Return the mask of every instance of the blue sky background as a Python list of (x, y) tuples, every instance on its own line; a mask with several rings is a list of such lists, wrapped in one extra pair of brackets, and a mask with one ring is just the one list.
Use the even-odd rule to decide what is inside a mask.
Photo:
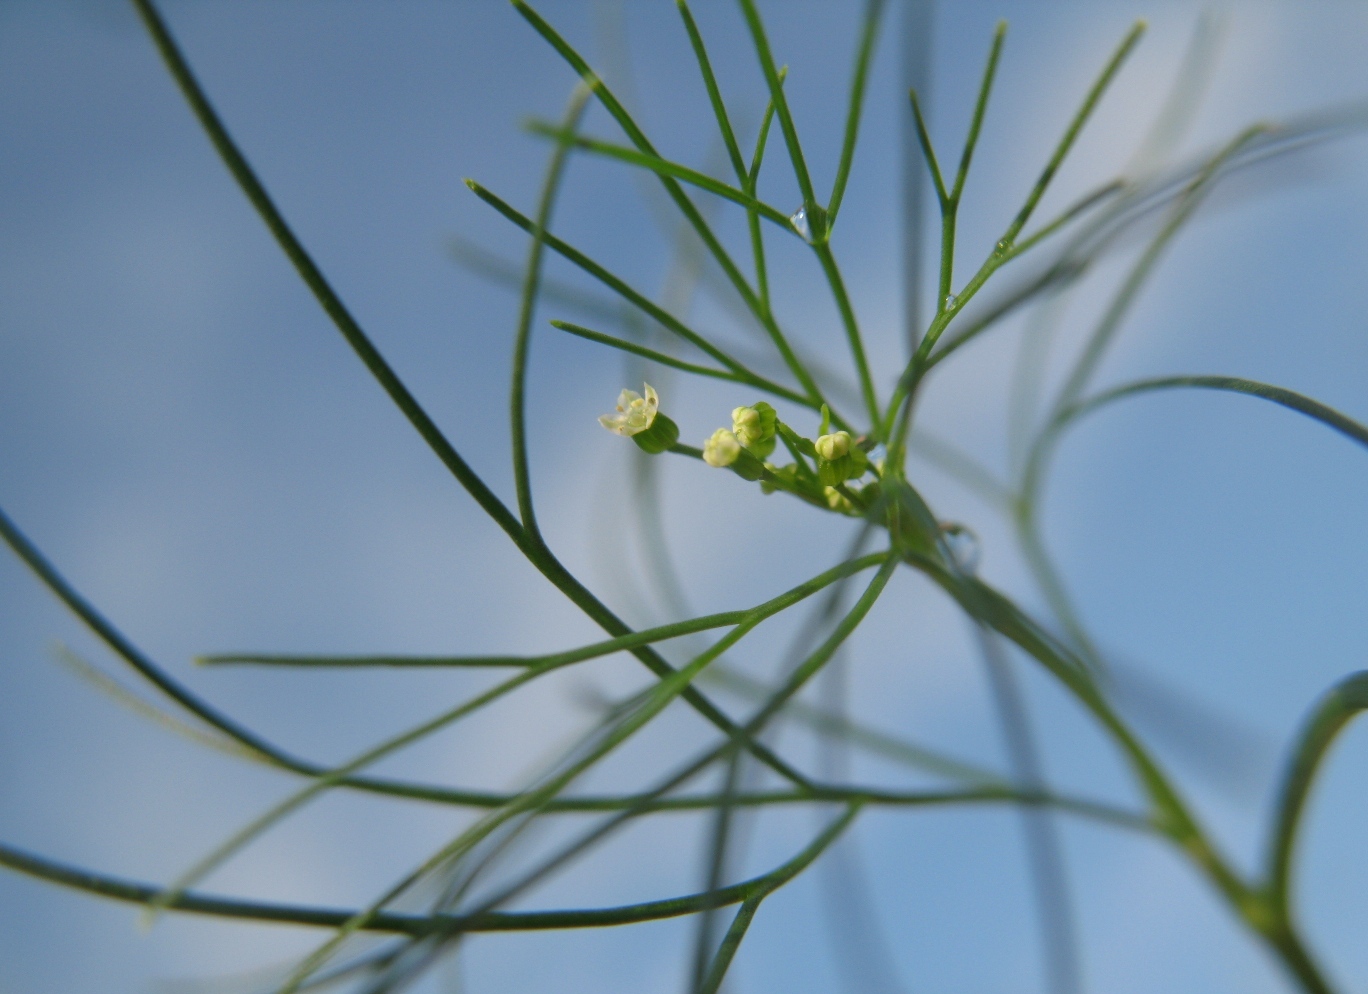
[[(479, 674), (342, 674), (196, 670), (190, 657), (206, 650), (543, 652), (594, 640), (597, 630), (529, 567), (443, 470), (354, 359), (236, 190), (124, 4), (0, 2), (0, 505), (127, 634), (199, 693), (292, 751), (335, 762), (483, 685)], [(510, 496), (505, 399), (516, 299), (455, 266), (446, 248), (454, 235), (519, 260), (525, 239), (465, 189), (467, 175), (530, 211), (547, 150), (520, 122), (560, 113), (572, 76), (505, 3), (203, 2), (167, 3), (167, 16), (223, 117), (339, 293), (445, 431), (498, 492)], [(1243, 866), (1258, 853), (1277, 757), (1317, 694), (1368, 660), (1365, 453), (1311, 421), (1243, 397), (1169, 394), (1117, 406), (1078, 430), (1062, 448), (1044, 519), (1047, 536), (1097, 638), (1171, 696), (1136, 706), (1136, 721), (1198, 733), (1154, 739), (1227, 848)], [(1212, 197), (1138, 304), (1100, 382), (1173, 372), (1234, 374), (1279, 383), (1368, 420), (1365, 140), (1355, 137), (1279, 165)], [(278, 775), (189, 745), (112, 704), (53, 661), (55, 639), (112, 674), (119, 667), (9, 555), (0, 564), (0, 840), (130, 877), (166, 881), (295, 784)], [(933, 48), (932, 134), (945, 150), (960, 142), (993, 23), (1006, 16), (1011, 30), (962, 215), (959, 269), (970, 272), (1015, 210), (1092, 75), (1136, 16), (1152, 27), (1041, 208), (1044, 216), (1126, 165), (1175, 72), (1201, 9), (1189, 3), (958, 2), (937, 10)], [(1039, 991), (1040, 960), (1017, 820), (1007, 811), (869, 813), (855, 835), (898, 981), (889, 991)], [(1285, 991), (1288, 984), (1188, 869), (1156, 844), (1072, 821), (1064, 829), (1089, 991)], [(143, 932), (133, 910), (0, 873), (0, 992), (195, 989), (166, 984), (277, 967), (319, 940), (306, 931), (170, 918)], [(534, 477), (544, 528), (561, 558), (637, 624), (654, 621), (624, 529), (628, 466), (622, 442), (594, 425), (624, 383), (620, 358), (544, 325), (569, 309), (542, 307), (531, 367)], [(852, 645), (851, 708), (870, 724), (1000, 767), (1002, 746), (963, 620), (924, 583), (898, 576)], [(1234, 4), (1222, 13), (1219, 62), (1184, 149), (1209, 148), (1252, 120), (1276, 120), (1364, 97), (1368, 8), (1328, 2)], [(752, 604), (831, 563), (848, 538), (840, 524), (678, 459), (662, 469), (665, 517), (688, 597), (699, 612)], [(212, 891), (332, 904), (363, 903), (466, 824), (469, 814), (337, 794), (315, 804), (210, 879)], [(836, 242), (885, 392), (902, 364), (896, 31), (879, 50), (859, 154)], [(603, 932), (477, 938), (454, 976), (433, 976), (422, 990), (680, 991), (692, 927), (670, 922)], [(1368, 868), (1358, 856), (1368, 813), (1368, 730), (1351, 727), (1333, 753), (1309, 814), (1298, 899), (1311, 941), (1344, 991), (1368, 989)], [(585, 698), (644, 685), (635, 662), (609, 660), (562, 674), (383, 768), (469, 787), (507, 788), (523, 780), (591, 719)], [(546, 3), (539, 8), (581, 48), (612, 66), (626, 37), (641, 117), (665, 154), (703, 166), (715, 155), (712, 118), (672, 3)], [(859, 4), (802, 2), (764, 8), (819, 189), (833, 177)], [(573, 163), (555, 228), (636, 285), (659, 292), (671, 257), (637, 176), (584, 158)], [(699, 822), (680, 816), (637, 828), (536, 895), (538, 906), (627, 902), (697, 889)], [(765, 905), (735, 966), (733, 990), (843, 990), (822, 919), (820, 877), (810, 873)], [(969, 349), (929, 385), (923, 423), (1006, 472), (1005, 391), (1020, 324)], [(1133, 791), (1113, 752), (1048, 682), (1022, 666), (1052, 778), (1072, 789), (1127, 802)], [(779, 313), (798, 339), (839, 366), (846, 358), (834, 312), (803, 246), (769, 233)], [(941, 515), (979, 530), (986, 576), (1039, 607), (1007, 529), (982, 502), (924, 464), (915, 479)], [(696, 10), (747, 145), (765, 94), (732, 4), (700, 2)], [(700, 738), (703, 726), (680, 708), (592, 782), (644, 782)], [(750, 394), (661, 375), (666, 408), (697, 443)], [(811, 815), (759, 817), (742, 868), (758, 873), (805, 843)], [(1078, 342), (1130, 256), (1120, 255), (1068, 304), (1060, 341)], [(799, 202), (775, 141), (763, 195), (780, 206)], [(860, 778), (908, 785), (906, 772), (860, 760)], [(724, 326), (725, 311), (701, 295), (691, 313), (701, 326)], [(1173, 701), (1221, 719), (1198, 728)], [(735, 213), (721, 213), (727, 237), (743, 233)], [(743, 661), (771, 673), (774, 652)], [(597, 109), (588, 130), (614, 134)]]

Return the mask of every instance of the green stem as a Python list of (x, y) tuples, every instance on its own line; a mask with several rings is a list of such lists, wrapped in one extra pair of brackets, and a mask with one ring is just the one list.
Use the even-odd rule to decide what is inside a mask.
[(834, 226), (848, 180), (856, 147), (866, 85), (879, 28), (886, 0), (867, 0), (852, 78), (844, 132), (837, 172), (827, 207), (827, 227), (829, 232)]
[(527, 365), (533, 318), (538, 296), (545, 242), (544, 237), (548, 228), (574, 134), (582, 118), (590, 93), (587, 87), (577, 85), (568, 103), (555, 149), (548, 165), (531, 238), (514, 344), (510, 396), (510, 419), (515, 487), (520, 517), (530, 536), (540, 535), (532, 496), (526, 420)]
[(882, 437), (882, 421), (879, 404), (865, 352), (857, 320), (836, 261), (828, 243), (820, 241), (811, 245), (820, 262), (838, 309), (858, 374), (862, 394), (870, 420), (870, 432), (877, 437)]
[(818, 206), (814, 190), (791, 113), (784, 92), (782, 79), (773, 58), (762, 22), (753, 0), (739, 0), (752, 40), (776, 110), (804, 205), (809, 211)]
[[(166, 65), (225, 164), (317, 300), (364, 364), (452, 474), (548, 580), (613, 637), (630, 634), (630, 628), (563, 567), (537, 535), (528, 533), (517, 519), (460, 456), (370, 341), (293, 233), (207, 99), (151, 0), (133, 0)], [(682, 695), (692, 707), (729, 736), (736, 731), (732, 721), (691, 686)], [(761, 743), (748, 743), (748, 747), (759, 760), (795, 783), (805, 783), (805, 778)], [(633, 653), (658, 677), (664, 678), (675, 670), (654, 651), (644, 646)], [(554, 240), (543, 232), (546, 243), (554, 247)]]
[[(696, 913), (708, 908), (740, 903), (756, 893), (766, 892), (787, 882), (808, 866), (849, 823), (859, 805), (854, 806), (795, 857), (769, 873), (711, 892), (609, 908), (514, 912), (487, 912), (472, 916), (454, 915), (420, 916), (379, 911), (370, 915), (360, 930), (413, 936), (452, 935), (463, 933), (555, 930), (612, 926), (659, 920)], [(120, 901), (147, 905), (156, 899), (162, 888), (60, 864), (9, 846), (0, 846), (0, 865), (32, 877)], [(337, 929), (356, 917), (355, 911), (248, 901), (185, 892), (171, 906), (171, 910), (221, 917)]]

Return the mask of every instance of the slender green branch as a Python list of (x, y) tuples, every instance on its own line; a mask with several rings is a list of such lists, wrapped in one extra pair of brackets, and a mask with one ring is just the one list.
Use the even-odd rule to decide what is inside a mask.
[(972, 618), (998, 632), (1044, 666), (1098, 721), (1122, 753), (1149, 800), (1154, 820), (1162, 832), (1201, 870), (1237, 912), (1247, 916), (1259, 903), (1258, 897), (1218, 851), (1170, 779), (1096, 686), (1083, 659), (1061, 644), (1007, 598), (977, 578), (952, 571), (933, 558), (909, 553), (904, 560), (941, 586)]
[(744, 187), (747, 177), (747, 170), (703, 41), (686, 0), (677, 0), (677, 5), (697, 61), (714, 114), (730, 160), (738, 180)]
[(573, 138), (581, 120), (590, 94), (587, 88), (581, 85), (576, 87), (569, 101), (557, 137), (557, 144), (548, 164), (535, 222), (530, 233), (531, 239), (514, 343), (510, 395), (510, 423), (515, 487), (520, 519), (530, 536), (539, 535), (532, 493), (526, 419), (527, 364), (530, 347), (533, 318), (539, 292), (546, 234), (563, 176)]
[(1305, 415), (1329, 427), (1360, 445), (1368, 448), (1368, 427), (1330, 407), (1302, 394), (1266, 383), (1235, 377), (1211, 375), (1190, 375), (1153, 378), (1122, 384), (1062, 409), (1050, 431), (1056, 434), (1073, 422), (1119, 400), (1148, 393), (1177, 389), (1202, 389), (1241, 394), (1266, 400)]
[(1222, 168), (1239, 150), (1267, 130), (1267, 125), (1257, 124), (1244, 130), (1213, 156), (1191, 181), (1173, 207), (1168, 218), (1127, 275), (1089, 339), (1084, 349), (1059, 392), (1055, 407), (1062, 407), (1072, 403), (1079, 397), (1141, 290), (1169, 245), (1193, 214)]
[[(653, 169), (673, 200), (698, 234), (748, 307), (773, 341), (785, 363), (802, 386), (813, 406), (824, 404), (821, 389), (793, 351), (770, 310), (766, 292), (763, 298), (752, 288), (691, 201), (676, 181), (676, 172), (686, 168), (666, 161), (594, 70), (556, 31), (522, 0), (512, 0), (515, 8), (581, 76), (643, 157), (635, 163)], [(787, 218), (755, 199), (754, 175), (760, 163), (758, 158), (751, 170), (750, 188), (738, 198), (735, 190), (695, 171), (687, 170), (688, 180), (747, 206), (749, 212), (775, 220), (791, 232), (792, 227)]]
[[(554, 235), (543, 233), (543, 240), (545, 244), (616, 292), (648, 316), (752, 384), (773, 393), (818, 410), (823, 402), (815, 383), (807, 396), (800, 395), (757, 374), (689, 328), (680, 320), (598, 264)], [(516, 225), (529, 232), (535, 229), (533, 222), (497, 196), (473, 180), (466, 180), (467, 185), (475, 194)]]
[[(784, 360), (814, 404), (824, 402), (820, 389), (789, 346), (768, 308), (761, 300), (674, 177), (657, 173), (668, 194), (704, 243), (750, 311), (770, 335)], [(523, 0), (512, 0), (516, 9), (583, 79), (638, 150), (652, 157), (661, 158), (655, 148), (621, 103), (577, 51), (571, 46)], [(749, 192), (753, 198), (755, 191), (753, 184)]]
[[(707, 339), (690, 329), (680, 320), (579, 251), (548, 232), (543, 234), (543, 240), (546, 245), (611, 289), (649, 317), (725, 366), (735, 371), (752, 375), (742, 364), (711, 344)], [(473, 193), (517, 226), (530, 233), (535, 230), (535, 224), (531, 220), (474, 180), (467, 179), (466, 183)]]
[[(807, 867), (850, 821), (859, 805), (851, 805), (847, 812), (795, 857), (768, 873), (708, 894), (698, 894), (609, 908), (514, 912), (487, 912), (473, 916), (451, 915), (420, 916), (377, 911), (359, 928), (366, 931), (421, 936), (482, 932), (558, 930), (623, 925), (684, 916), (713, 907), (740, 903), (754, 894), (783, 885)], [(46, 859), (9, 846), (0, 846), (0, 865), (27, 875), (111, 899), (146, 905), (154, 901), (161, 892), (159, 887), (96, 873)], [(180, 895), (169, 910), (249, 920), (339, 929), (356, 916), (354, 911), (246, 901), (189, 893)]]
[(947, 198), (957, 203), (961, 198), (981, 129), (1008, 25), (1005, 21), (999, 21), (995, 29), (992, 43), (980, 86), (970, 126), (962, 153), (955, 183)]
[(198, 657), (199, 662), (212, 665), (249, 664), (297, 666), (415, 666), (510, 667), (529, 668), (562, 666), (712, 629), (737, 625), (754, 615), (770, 616), (789, 607), (833, 582), (884, 562), (887, 555), (878, 553), (851, 560), (752, 608), (719, 613), (658, 626), (563, 652), (529, 656), (324, 656), (224, 654)]
[(742, 206), (791, 233), (792, 227), (788, 215), (755, 198), (753, 194), (720, 181), (706, 174), (656, 155), (643, 153), (633, 149), (596, 139), (570, 134), (554, 125), (534, 120), (527, 124), (528, 130), (535, 135), (569, 143), (584, 151), (641, 168), (657, 174), (674, 178)]
[(845, 126), (837, 172), (827, 207), (827, 227), (833, 228), (841, 205), (852, 165), (859, 130), (868, 75), (883, 13), (886, 6), (885, 0), (867, 0), (851, 83)]
[(229, 134), (195, 78), (152, 0), (132, 0), (168, 69), (221, 158), (298, 273), (353, 350), (431, 448), (472, 497), (516, 543), (524, 541), (523, 527), (458, 453), (380, 354), (305, 250)]
[(66, 580), (0, 508), (0, 537), (54, 595), (109, 648), (136, 672), (182, 709), (229, 738), (274, 765), (301, 772), (312, 769), (309, 764), (287, 753), (204, 701), (173, 679), (126, 637)]
[[(991, 275), (1012, 257), (1016, 238), (1030, 218), (1054, 176), (1101, 97), (1144, 31), (1144, 22), (1138, 22), (1127, 34), (1091, 88), (1019, 212), (993, 251), (966, 285), (952, 300), (943, 294), (936, 315), (899, 381), (888, 409), (889, 422), (884, 432), (896, 442), (905, 437), (911, 418), (911, 400), (921, 379), (930, 367), (929, 360), (936, 343), (954, 318), (985, 284)], [(946, 193), (942, 198), (943, 206), (951, 201)], [(901, 419), (895, 427), (894, 418)], [(930, 139), (924, 139), (928, 148)], [(943, 181), (938, 188), (944, 190)]]
[(509, 655), (479, 656), (405, 655), (315, 655), (227, 654), (196, 657), (197, 661), (207, 665), (229, 665), (236, 664), (305, 667), (381, 667), (430, 668), (434, 667), (521, 668), (567, 664), (601, 657), (609, 654), (712, 629), (734, 625), (745, 619), (750, 611), (740, 610), (710, 615), (644, 630), (559, 653), (527, 656)]
[[(544, 804), (649, 722), (684, 690), (711, 663), (753, 630), (764, 618), (754, 616), (736, 627), (707, 650), (699, 654), (685, 666), (663, 678), (636, 708), (594, 746), (539, 785), (519, 795), (507, 806), (494, 810), (462, 832), (368, 906), (339, 927), (335, 935), (306, 958), (283, 987), (281, 994), (290, 994), (335, 952), (350, 935), (365, 927), (372, 917), (436, 869), (462, 857), (509, 820), (522, 814), (538, 811)], [(897, 560), (889, 555), (870, 587), (881, 589)], [(757, 724), (754, 720), (737, 732), (737, 740), (753, 741)]]
[(919, 144), (933, 181), (938, 198), (943, 207), (949, 199), (949, 194), (945, 186), (938, 160), (925, 121), (916, 90), (909, 90), (909, 98), (916, 128)]
[(725, 978), (731, 963), (763, 899), (763, 895), (756, 895), (747, 898), (741, 905), (700, 983), (696, 987), (697, 994), (717, 994)]
[[(756, 273), (757, 290), (761, 305), (766, 314), (772, 312), (763, 238), (758, 213), (748, 211), (748, 224)], [(774, 105), (772, 99), (766, 107), (758, 132), (749, 170), (744, 181), (744, 188), (754, 197), (757, 191), (759, 174), (763, 161), (769, 133), (774, 114)], [(781, 83), (784, 74), (781, 70)]]
[[(582, 610), (613, 636), (627, 634), (628, 627), (561, 565), (537, 537), (526, 532), (518, 520), (470, 468), (427, 415), (348, 312), (288, 226), (209, 103), (151, 0), (133, 0), (168, 68), (224, 162), (281, 247), (351, 347), (445, 465), (486, 512), (498, 523), (538, 570)], [(732, 721), (690, 686), (683, 692), (684, 699), (713, 724), (729, 735), (735, 731)], [(804, 778), (762, 744), (751, 742), (747, 746), (761, 761), (795, 783), (804, 783)], [(657, 677), (674, 672), (667, 662), (645, 646), (634, 652)], [(523, 217), (529, 231), (532, 223)]]
[[(512, 0), (514, 7), (578, 74), (638, 150), (650, 156), (661, 158), (653, 145), (622, 104), (582, 56), (534, 10), (523, 0)], [(668, 194), (700, 238), (739, 294), (755, 314), (763, 320), (755, 292), (701, 214), (673, 176), (656, 173)]]
[(1334, 740), (1349, 722), (1368, 707), (1368, 672), (1357, 672), (1343, 679), (1320, 701), (1300, 732), (1296, 746), (1283, 777), (1276, 808), (1275, 820), (1265, 859), (1265, 891), (1279, 926), (1290, 922), (1291, 878), (1296, 841), (1307, 799), (1326, 754)]
[(686, 362), (629, 341), (611, 336), (566, 321), (554, 320), (550, 323), (558, 329), (573, 335), (633, 354), (657, 363), (694, 374), (748, 385), (809, 408), (819, 409), (821, 405), (816, 405), (807, 397), (753, 373), (721, 370)]
[(1003, 237), (1003, 241), (1010, 246), (1027, 223), (1096, 106), (1125, 61), (1140, 39), (1146, 28), (1145, 21), (1139, 21), (1128, 32), (1092, 86), (1029, 194), (1025, 203)]
[[(753, 0), (739, 0), (776, 113), (778, 117), (803, 201), (803, 205), (810, 215), (819, 207), (792, 116), (784, 93), (782, 80), (772, 55), (762, 22)], [(824, 225), (820, 225), (814, 216), (811, 220), (814, 236), (820, 239)]]
[[(940, 199), (942, 223), (938, 293), (935, 312), (940, 315), (955, 304), (953, 293), (953, 279), (958, 210), (987, 107), (1006, 31), (1006, 23), (1000, 20), (995, 31), (953, 187), (945, 194), (943, 180), (937, 186), (943, 194)], [(914, 107), (920, 136), (925, 133), (925, 124), (921, 117), (920, 110), (914, 99)], [(929, 139), (923, 138), (924, 148), (929, 148)]]
[[(559, 667), (634, 646), (620, 645), (605, 649), (600, 645), (551, 656), (474, 698), (369, 749), (344, 764), (315, 779), (249, 823), (175, 880), (159, 901), (153, 903), (152, 912), (171, 906), (176, 896), (192, 886), (242, 848), (320, 793), (340, 784), (341, 780), (481, 709), (536, 678)], [(690, 681), (684, 674), (699, 670), (721, 652), (718, 646), (730, 645), (762, 621), (790, 607), (829, 584), (880, 563), (883, 571), (891, 570), (888, 554), (877, 554), (844, 563), (746, 612), (735, 621), (736, 629), (683, 670), (671, 674), (653, 692), (651, 701), (624, 723), (624, 727), (637, 728), (661, 709)], [(577, 772), (587, 769), (591, 759), (584, 758), (571, 769)], [(607, 739), (614, 745), (627, 737), (619, 730)], [(506, 808), (510, 811), (522, 809), (524, 802), (516, 798)], [(606, 753), (613, 745), (599, 745), (590, 755)], [(562, 774), (568, 784), (571, 774)]]
[(833, 253), (828, 243), (815, 243), (813, 248), (818, 257), (836, 302), (859, 378), (861, 391), (870, 420), (870, 432), (879, 438), (882, 422), (879, 404), (856, 316)]

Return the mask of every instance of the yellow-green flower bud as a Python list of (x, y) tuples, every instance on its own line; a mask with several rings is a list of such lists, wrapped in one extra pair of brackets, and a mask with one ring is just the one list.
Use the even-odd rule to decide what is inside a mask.
[(846, 456), (851, 449), (851, 439), (848, 432), (842, 430), (829, 434), (822, 435), (813, 443), (817, 453), (822, 459), (829, 461), (835, 461)]
[(761, 459), (768, 457), (775, 450), (777, 415), (772, 406), (762, 401), (750, 407), (737, 407), (732, 411), (733, 425), (732, 431), (742, 446)]
[(724, 428), (718, 428), (704, 444), (703, 449), (703, 459), (708, 465), (719, 468), (731, 466), (737, 459), (741, 452), (741, 445), (734, 433)]
[(648, 384), (644, 384), (644, 397), (629, 389), (621, 390), (614, 414), (600, 416), (599, 421), (604, 427), (618, 435), (632, 438), (635, 443), (646, 452), (653, 454), (664, 452), (678, 441), (679, 427), (669, 418), (659, 412), (659, 399), (656, 391)]
[(721, 468), (731, 468), (736, 474), (749, 481), (761, 480), (766, 469), (761, 461), (741, 445), (733, 432), (720, 427), (704, 444), (702, 457), (708, 465)]
[(813, 443), (818, 459), (818, 479), (824, 486), (831, 487), (863, 475), (868, 465), (867, 456), (858, 446), (854, 445), (848, 432), (842, 431), (822, 435)]

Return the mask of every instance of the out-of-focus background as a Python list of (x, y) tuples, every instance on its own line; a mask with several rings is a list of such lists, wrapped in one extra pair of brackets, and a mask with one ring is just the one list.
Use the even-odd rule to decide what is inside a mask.
[[(307, 673), (195, 669), (191, 656), (216, 650), (539, 652), (592, 641), (596, 630), (529, 567), (443, 470), (351, 355), (254, 216), (194, 122), (129, 7), (112, 1), (0, 3), (0, 505), (127, 634), (203, 696), (293, 751), (333, 763), (480, 686), (479, 674)], [(466, 191), (468, 175), (530, 212), (548, 149), (521, 122), (559, 113), (573, 80), (569, 70), (506, 3), (167, 2), (167, 18), (228, 125), (348, 305), (479, 473), (510, 497), (505, 400), (516, 297), (456, 264), (453, 238), (518, 262), (526, 239)], [(1254, 864), (1281, 750), (1318, 694), (1368, 659), (1366, 454), (1311, 421), (1243, 397), (1171, 394), (1118, 406), (1069, 437), (1048, 495), (1044, 527), (1088, 623), (1131, 674), (1130, 708), (1240, 865)], [(1240, 179), (1208, 202), (1137, 305), (1102, 381), (1171, 372), (1221, 372), (1272, 381), (1368, 419), (1368, 146), (1351, 137)], [(167, 881), (295, 784), (282, 776), (193, 746), (119, 707), (59, 663), (57, 643), (123, 680), (119, 666), (8, 553), (0, 562), (0, 840), (132, 878)], [(1039, 991), (1042, 960), (1017, 817), (987, 809), (869, 812), (853, 837), (876, 927), (862, 921), (864, 973), (844, 969), (820, 873), (809, 873), (765, 905), (734, 968), (733, 990)], [(934, 10), (929, 109), (943, 158), (955, 157), (995, 20), (1011, 25), (962, 217), (960, 272), (971, 271), (1018, 205), (1089, 81), (1135, 17), (1151, 28), (1055, 185), (1041, 217), (1125, 166), (1167, 92), (1203, 12), (1193, 3), (954, 1)], [(1289, 984), (1187, 867), (1159, 845), (1093, 824), (1062, 822), (1089, 991), (1284, 992)], [(0, 872), (0, 992), (239, 990), (320, 941), (314, 932), (172, 917), (141, 931), (135, 910)], [(625, 383), (620, 356), (548, 328), (544, 319), (585, 315), (551, 302), (540, 309), (531, 370), (532, 459), (542, 519), (556, 552), (634, 622), (655, 620), (625, 528), (631, 497), (625, 444), (594, 424)], [(851, 710), (876, 727), (1003, 768), (1003, 743), (964, 621), (924, 583), (899, 576), (853, 643), (847, 670)], [(1368, 9), (1358, 3), (1246, 3), (1217, 10), (1210, 81), (1182, 149), (1207, 149), (1253, 120), (1281, 120), (1367, 96)], [(666, 524), (687, 598), (699, 612), (751, 604), (832, 563), (849, 536), (841, 523), (685, 460), (667, 460), (660, 480)], [(207, 881), (213, 891), (324, 904), (362, 904), (457, 831), (469, 814), (337, 793), (313, 805)], [(873, 74), (859, 155), (835, 241), (886, 392), (903, 358), (900, 7), (894, 2)], [(720, 161), (710, 111), (673, 3), (546, 2), (539, 8), (625, 91), (663, 153), (703, 168)], [(420, 989), (678, 992), (685, 982), (692, 925), (679, 920), (607, 931), (478, 938)], [(1368, 866), (1359, 856), (1368, 813), (1368, 728), (1352, 728), (1335, 749), (1310, 809), (1297, 900), (1312, 943), (1343, 990), (1368, 990)], [(641, 684), (635, 663), (614, 660), (565, 674), (383, 768), (472, 788), (516, 786), (593, 718), (593, 699)], [(860, 4), (784, 1), (763, 8), (820, 189), (832, 182)], [(663, 293), (672, 253), (646, 182), (623, 167), (575, 159), (554, 227), (648, 293)], [(539, 906), (629, 902), (698, 888), (703, 821), (678, 817), (635, 830), (534, 897)], [(973, 347), (928, 386), (924, 423), (1005, 473), (1005, 393), (1018, 336), (1005, 329)], [(1124, 803), (1135, 796), (1113, 751), (1048, 682), (1020, 666), (1054, 782)], [(801, 342), (841, 365), (845, 346), (812, 260), (797, 241), (769, 231), (778, 312)], [(1008, 531), (986, 505), (924, 463), (915, 477), (939, 512), (980, 532), (985, 575), (1039, 607)], [(702, 0), (695, 9), (747, 147), (765, 95), (734, 5)], [(701, 442), (749, 392), (662, 375), (658, 384), (687, 441)], [(682, 708), (593, 783), (644, 782), (706, 733)], [(814, 815), (760, 817), (741, 870), (767, 869), (804, 844)], [(1128, 256), (1123, 251), (1063, 313), (1062, 343), (1079, 340)], [(761, 193), (780, 206), (799, 202), (776, 139)], [(687, 305), (699, 325), (724, 327), (731, 318), (703, 287)], [(859, 760), (861, 779), (915, 784), (896, 767)], [(730, 207), (717, 221), (730, 239), (744, 232)], [(586, 129), (617, 138), (598, 108)], [(587, 285), (557, 259), (549, 275)]]

